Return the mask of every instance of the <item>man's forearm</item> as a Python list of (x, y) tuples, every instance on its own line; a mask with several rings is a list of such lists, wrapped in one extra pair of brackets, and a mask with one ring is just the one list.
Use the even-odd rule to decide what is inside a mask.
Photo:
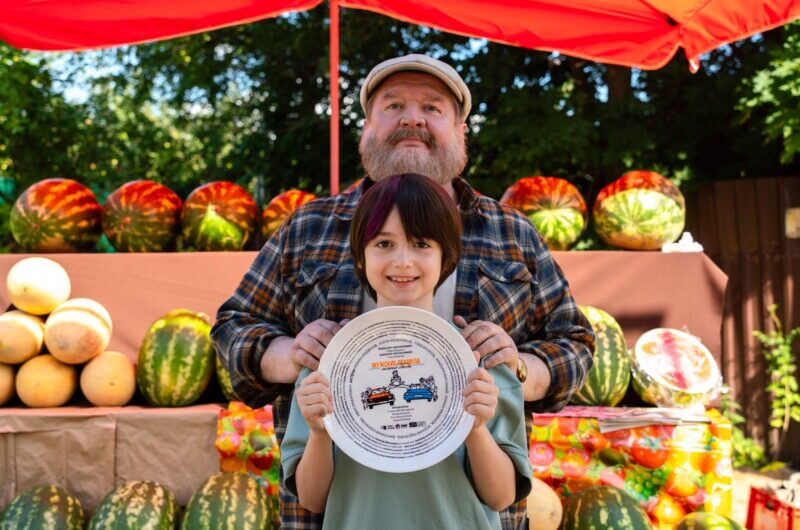
[(300, 373), (300, 367), (291, 360), (291, 348), (294, 341), (293, 337), (283, 336), (279, 336), (271, 340), (267, 349), (261, 359), (261, 376), (263, 380), (272, 383), (295, 383)]
[(527, 365), (527, 380), (522, 384), (523, 390), (524, 401), (528, 402), (541, 400), (546, 396), (550, 387), (551, 379), (550, 371), (544, 362), (538, 356), (528, 353), (520, 352), (519, 356)]

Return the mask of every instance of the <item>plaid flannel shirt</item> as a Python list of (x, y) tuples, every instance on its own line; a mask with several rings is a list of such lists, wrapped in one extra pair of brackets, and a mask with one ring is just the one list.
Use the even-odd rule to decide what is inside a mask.
[[(238, 397), (253, 408), (272, 403), (277, 438), (283, 440), (294, 385), (268, 383), (261, 378), (260, 361), (271, 340), (278, 336), (295, 336), (308, 324), (320, 318), (337, 321), (359, 315), (363, 289), (356, 277), (349, 247), (349, 226), (356, 204), (371, 181), (367, 178), (351, 193), (315, 200), (299, 208), (263, 247), (231, 298), (220, 307), (212, 334), (218, 352), (231, 374), (233, 388)], [(492, 199), (478, 195), (460, 178), (453, 181), (463, 221), (462, 254), (458, 267), (454, 312), (470, 321), (478, 319), (497, 323), (514, 339), (519, 351), (534, 354), (543, 360), (551, 375), (551, 387), (543, 400), (526, 403), (526, 411), (560, 411), (582, 384), (592, 364), (594, 337), (591, 327), (572, 299), (566, 279), (527, 218)], [(281, 516), (283, 529), (320, 529), (322, 518), (303, 509), (296, 498), (281, 485)], [(525, 520), (525, 501), (500, 512), (504, 530), (522, 528)], [(526, 425), (530, 433), (530, 413)]]

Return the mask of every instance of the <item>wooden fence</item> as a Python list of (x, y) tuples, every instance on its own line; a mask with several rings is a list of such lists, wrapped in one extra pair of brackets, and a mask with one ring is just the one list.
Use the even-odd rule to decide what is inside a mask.
[[(732, 391), (732, 397), (742, 404), (746, 421), (745, 432), (774, 451), (778, 439), (777, 432), (769, 428), (770, 397), (765, 390), (768, 380), (764, 358), (758, 341), (753, 335), (754, 330), (770, 331), (774, 327), (767, 310), (770, 304), (779, 304), (778, 314), (786, 331), (800, 325), (800, 234), (789, 238), (788, 217), (800, 212), (787, 213), (787, 209), (800, 208), (800, 177), (792, 178), (745, 179), (704, 184), (687, 194), (687, 229), (704, 246), (705, 251), (730, 278), (725, 302), (722, 330), (721, 366), (724, 378)], [(779, 458), (800, 467), (800, 425), (793, 423)], [(795, 352), (800, 360), (800, 344), (795, 344)]]

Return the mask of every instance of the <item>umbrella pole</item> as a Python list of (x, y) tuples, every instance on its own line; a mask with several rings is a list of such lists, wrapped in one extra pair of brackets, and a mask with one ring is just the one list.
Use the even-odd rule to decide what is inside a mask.
[(330, 192), (331, 196), (339, 194), (339, 0), (329, 0), (330, 16), (330, 97), (331, 105), (330, 128)]

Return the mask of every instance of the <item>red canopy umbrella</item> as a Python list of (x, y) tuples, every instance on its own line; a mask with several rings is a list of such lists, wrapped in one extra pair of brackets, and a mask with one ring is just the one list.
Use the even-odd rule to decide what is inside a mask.
[[(529, 48), (549, 50), (596, 61), (646, 69), (656, 69), (666, 64), (681, 46), (693, 71), (699, 67), (699, 56), (722, 45), (784, 24), (800, 17), (800, 0), (338, 0), (331, 0), (331, 90), (332, 116), (338, 116), (338, 6), (369, 10), (402, 20), (461, 34)], [(323, 0), (82, 0), (0, 0), (0, 39), (19, 48), (53, 51), (82, 50), (164, 39), (277, 16), (286, 12), (311, 9)], [(331, 120), (331, 194), (338, 193), (338, 119)]]

